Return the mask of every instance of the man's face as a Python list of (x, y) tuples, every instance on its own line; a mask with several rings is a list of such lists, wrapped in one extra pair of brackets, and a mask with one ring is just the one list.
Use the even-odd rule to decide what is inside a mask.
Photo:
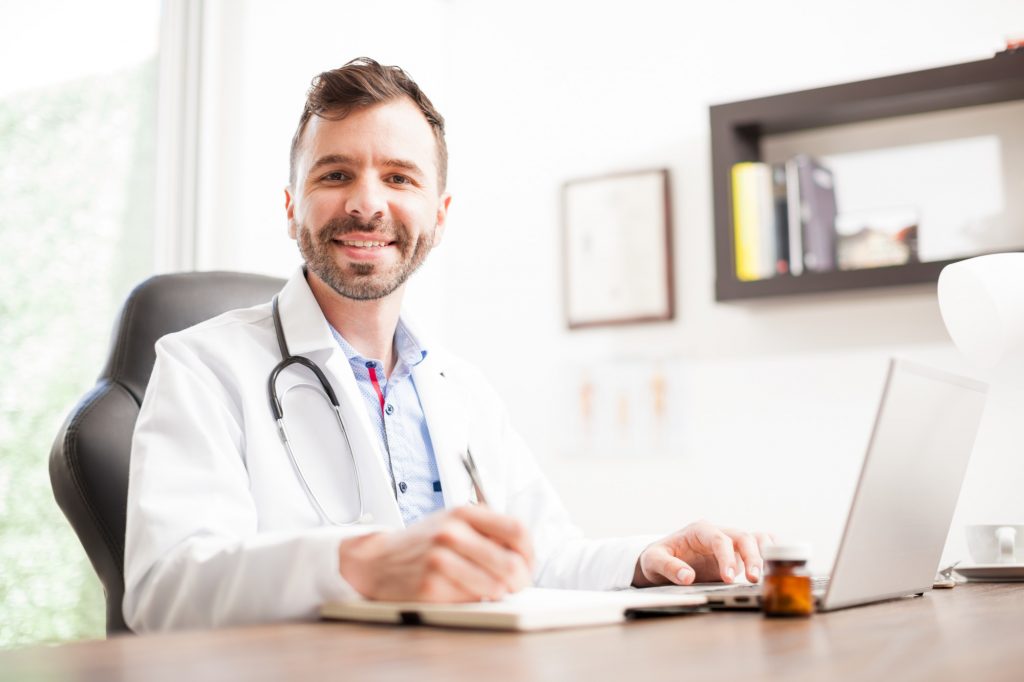
[(360, 300), (380, 299), (398, 290), (440, 240), (451, 196), (438, 193), (435, 138), (429, 124), (412, 100), (404, 98), (352, 111), (342, 120), (329, 120), (314, 116), (308, 122), (297, 159), (295, 186), (285, 191), (290, 236), (296, 239), (309, 271), (343, 297)]

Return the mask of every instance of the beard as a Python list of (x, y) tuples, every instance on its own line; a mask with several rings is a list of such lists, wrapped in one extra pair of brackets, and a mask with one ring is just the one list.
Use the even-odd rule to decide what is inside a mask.
[[(300, 224), (297, 233), (297, 244), (308, 269), (341, 296), (355, 300), (375, 300), (388, 296), (396, 290), (422, 265), (433, 246), (433, 230), (413, 240), (404, 223), (376, 220), (364, 223), (352, 217), (330, 219), (315, 236), (305, 224)], [(399, 260), (393, 265), (385, 267), (375, 263), (356, 262), (341, 264), (336, 261), (334, 241), (349, 233), (372, 232), (384, 236), (399, 253)]]

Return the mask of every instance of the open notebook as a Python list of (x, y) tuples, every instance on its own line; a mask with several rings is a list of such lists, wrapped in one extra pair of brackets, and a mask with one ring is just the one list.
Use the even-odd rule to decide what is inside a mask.
[(652, 594), (628, 590), (620, 591), (598, 591), (527, 588), (500, 601), (456, 604), (440, 604), (417, 602), (346, 601), (325, 604), (321, 609), (322, 618), (383, 623), (419, 623), (439, 626), (524, 631), (565, 628), (620, 623), (633, 612), (655, 611), (671, 609), (675, 612), (684, 612), (688, 609), (696, 610), (707, 602), (703, 595), (658, 593)]

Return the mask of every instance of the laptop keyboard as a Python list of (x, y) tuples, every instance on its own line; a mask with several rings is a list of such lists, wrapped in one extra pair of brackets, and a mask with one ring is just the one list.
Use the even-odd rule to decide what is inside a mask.
[[(729, 595), (750, 593), (759, 594), (762, 590), (762, 583), (754, 584), (724, 585), (698, 586), (709, 593), (718, 594), (727, 591)], [(827, 589), (830, 578), (829, 576), (815, 576), (811, 578), (812, 593), (822, 593)]]
[[(762, 587), (761, 583), (748, 584), (738, 585), (725, 585), (699, 586), (701, 592), (705, 592), (708, 596), (708, 600), (712, 603), (723, 601), (728, 597), (742, 597), (748, 595), (752, 597), (761, 597)], [(828, 587), (828, 576), (816, 576), (811, 578), (811, 591), (815, 597), (822, 597)]]
[[(652, 592), (687, 593), (705, 594), (711, 603), (722, 602), (727, 597), (750, 595), (757, 598), (762, 592), (762, 583), (751, 584), (747, 583), (735, 584), (713, 583), (698, 583), (687, 586), (669, 585), (641, 589)], [(817, 596), (822, 596), (827, 588), (829, 580), (829, 576), (812, 576), (811, 581), (812, 592)]]

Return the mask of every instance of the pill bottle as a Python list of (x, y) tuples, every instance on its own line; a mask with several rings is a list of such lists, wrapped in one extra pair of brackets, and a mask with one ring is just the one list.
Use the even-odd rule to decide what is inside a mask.
[(767, 546), (762, 554), (766, 562), (762, 594), (762, 610), (767, 617), (805, 617), (813, 614), (814, 602), (810, 577), (807, 567), (810, 551), (809, 546), (802, 544), (779, 545)]

